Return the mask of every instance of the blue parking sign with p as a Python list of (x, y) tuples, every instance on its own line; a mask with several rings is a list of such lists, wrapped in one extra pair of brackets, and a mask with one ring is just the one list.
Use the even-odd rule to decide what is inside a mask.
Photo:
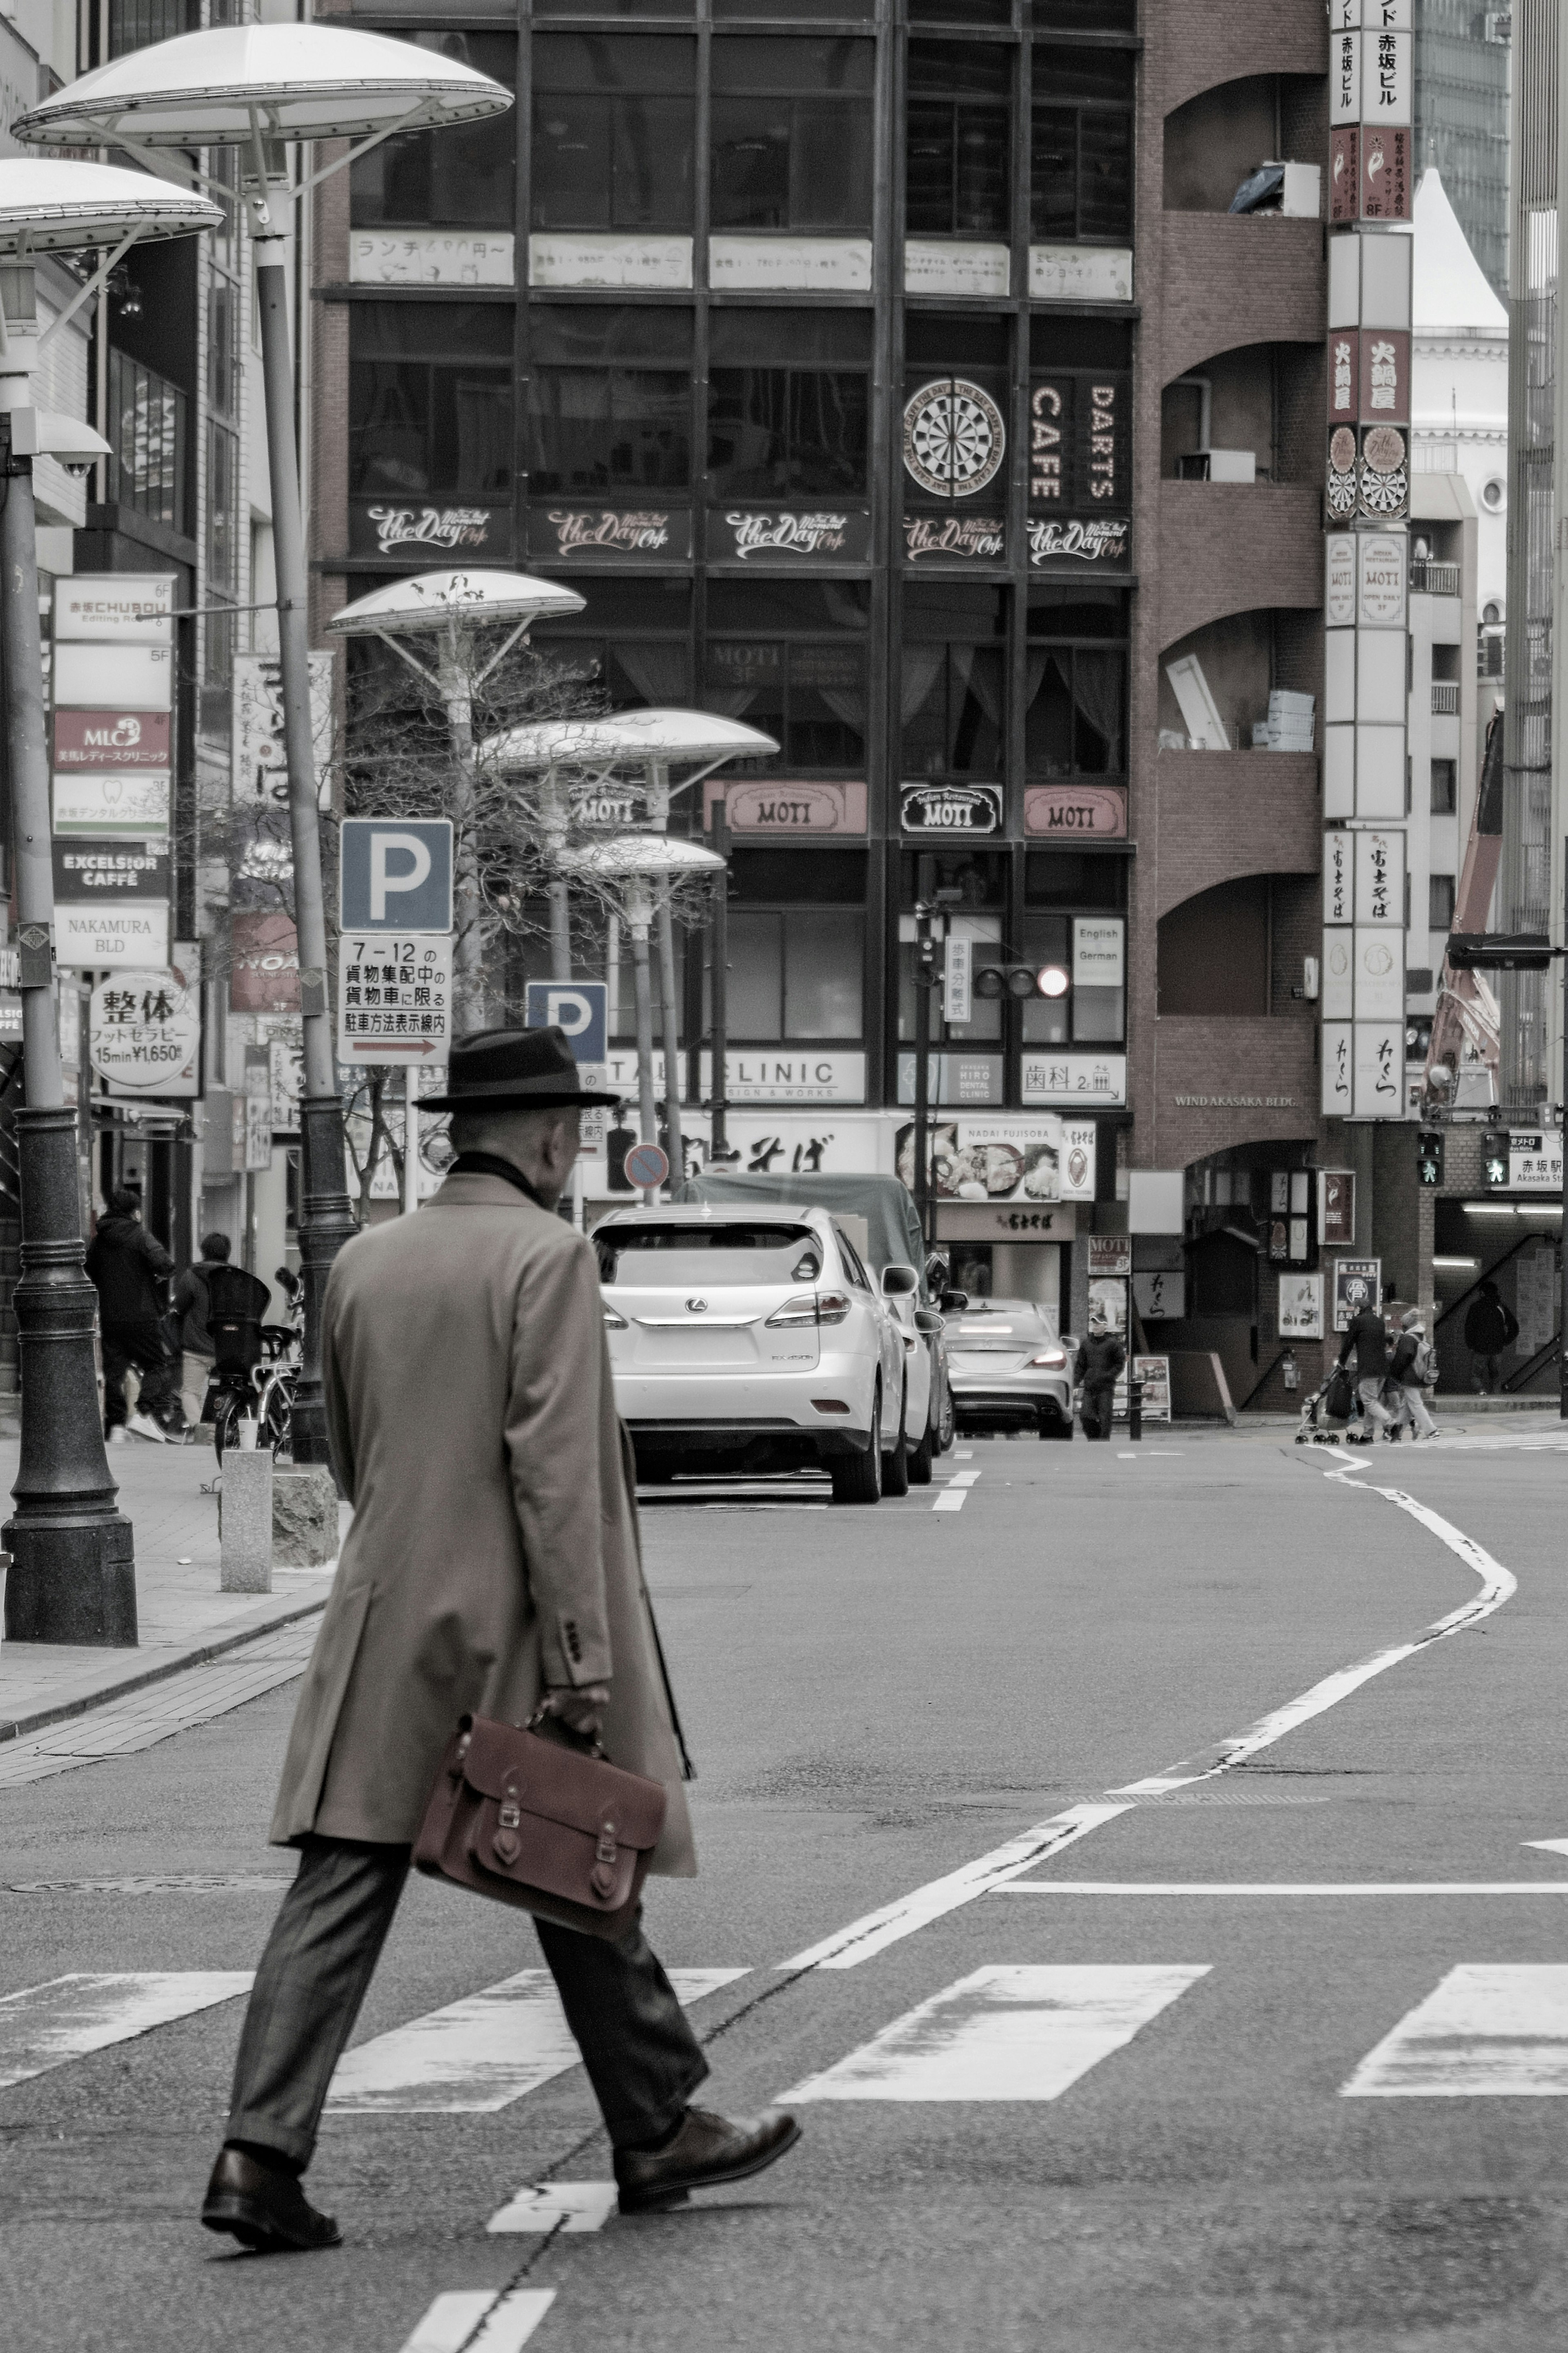
[(453, 827), (450, 820), (348, 818), (342, 823), (340, 838), (340, 901), (342, 927), (345, 932), (408, 933), (450, 933), (453, 928)]
[(531, 981), (527, 984), (525, 1018), (528, 1028), (559, 1026), (564, 1032), (577, 1062), (602, 1065), (607, 1058), (607, 984), (601, 982)]

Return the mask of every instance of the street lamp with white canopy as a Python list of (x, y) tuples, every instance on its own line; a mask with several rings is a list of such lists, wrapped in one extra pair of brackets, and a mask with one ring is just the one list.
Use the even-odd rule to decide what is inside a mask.
[[(456, 771), (454, 984), (455, 1027), (459, 1033), (485, 1027), (479, 851), (474, 820), (477, 797), (472, 711), (473, 695), (537, 619), (570, 616), (584, 609), (584, 599), (574, 591), (531, 576), (499, 570), (472, 569), (431, 572), (392, 582), (342, 607), (326, 625), (330, 633), (344, 637), (374, 637), (385, 644), (439, 697), (445, 710)], [(483, 659), (476, 639), (480, 630), (507, 630), (500, 644)], [(428, 640), (434, 669), (411, 652), (405, 639)]]
[[(15, 134), (37, 146), (116, 146), (157, 169), (158, 150), (234, 146), (256, 248), (256, 290), (262, 343), (303, 1043), (299, 1234), (307, 1323), (292, 1422), (296, 1461), (329, 1460), (320, 1371), (320, 1307), (331, 1259), (354, 1229), (345, 1186), (344, 1147), (326, 987), (326, 930), (310, 701), (306, 565), (301, 524), (284, 256), (290, 206), (308, 189), (390, 135), (478, 121), (511, 106), (511, 92), (463, 63), (405, 42), (326, 22), (217, 26), (133, 51), (99, 67), (14, 121)], [(289, 181), (288, 146), (321, 138), (357, 142), (297, 184)]]
[[(5, 1636), (15, 1641), (133, 1646), (138, 1635), (132, 1527), (116, 1509), (100, 1416), (93, 1349), (96, 1296), (84, 1271), (77, 1184), (77, 1114), (64, 1101), (55, 991), (51, 821), (37, 571), (33, 458), (48, 453), (79, 466), (110, 446), (82, 422), (34, 407), (31, 378), (40, 351), (97, 291), (132, 242), (193, 234), (220, 220), (219, 207), (203, 196), (138, 172), (77, 161), (13, 157), (0, 161), (0, 606), (23, 1037), (24, 1106), (16, 1111), (22, 1238), (16, 1298), (21, 1377), (21, 1447), (14, 1516), (0, 1534), (11, 1556), (5, 1597)], [(32, 262), (38, 252), (108, 248), (108, 259), (40, 336)]]
[[(561, 852), (559, 860), (565, 869), (609, 888), (619, 897), (632, 939), (639, 1097), (639, 1134), (641, 1142), (658, 1142), (657, 1113), (652, 1074), (653, 1049), (648, 935), (656, 907), (668, 923), (669, 884), (679, 878), (723, 872), (724, 860), (703, 845), (662, 834), (627, 833)], [(685, 1164), (679, 1116), (679, 1085), (673, 1066), (678, 1045), (670, 985), (666, 981), (666, 1088), (671, 1167), (679, 1178)]]
[[(773, 758), (780, 749), (775, 739), (740, 722), (698, 710), (650, 707), (581, 723), (555, 722), (517, 728), (488, 740), (480, 755), (501, 768), (538, 766), (554, 772), (569, 764), (602, 776), (636, 767), (643, 772), (650, 826), (667, 828), (672, 793), (687, 790), (733, 758)], [(661, 892), (657, 905), (665, 1039), (667, 1116), (672, 1157), (679, 1168), (682, 1150), (673, 933), (668, 892)], [(722, 1106), (725, 1082), (722, 1036), (723, 976), (715, 968), (714, 1102)], [(552, 962), (556, 977), (571, 977), (563, 887), (559, 920), (552, 890)], [(672, 769), (688, 770), (672, 785)], [(565, 819), (557, 812), (563, 836)]]

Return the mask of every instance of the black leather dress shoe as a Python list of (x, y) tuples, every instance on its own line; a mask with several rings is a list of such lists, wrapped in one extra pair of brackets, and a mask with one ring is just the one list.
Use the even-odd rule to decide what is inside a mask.
[(202, 2224), (212, 2232), (231, 2233), (243, 2245), (256, 2252), (275, 2253), (328, 2248), (341, 2244), (341, 2233), (334, 2219), (313, 2209), (305, 2198), (297, 2179), (283, 2170), (266, 2166), (239, 2149), (226, 2147), (220, 2152), (209, 2182), (201, 2214)]
[(717, 2186), (752, 2177), (772, 2164), (801, 2137), (799, 2122), (786, 2113), (773, 2110), (755, 2121), (733, 2121), (691, 2107), (671, 2142), (658, 2151), (616, 2151), (614, 2163), (622, 2214), (658, 2211), (682, 2202), (692, 2189)]

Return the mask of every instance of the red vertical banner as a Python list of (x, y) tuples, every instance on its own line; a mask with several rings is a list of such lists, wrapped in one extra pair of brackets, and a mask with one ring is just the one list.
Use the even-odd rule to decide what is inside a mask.
[[(1360, 335), (1359, 421), (1369, 425), (1380, 423), (1408, 424), (1410, 417), (1410, 334), (1405, 331), (1365, 329)], [(1331, 338), (1331, 354), (1339, 338)]]
[(1355, 125), (1335, 127), (1331, 133), (1329, 217), (1331, 224), (1350, 223), (1360, 217), (1360, 127)]
[(1405, 222), (1412, 219), (1411, 131), (1408, 127), (1368, 124), (1362, 129), (1361, 217), (1367, 220)]
[(1331, 424), (1355, 424), (1358, 417), (1358, 398), (1361, 364), (1359, 351), (1361, 337), (1356, 330), (1331, 330), (1328, 341), (1328, 412)]

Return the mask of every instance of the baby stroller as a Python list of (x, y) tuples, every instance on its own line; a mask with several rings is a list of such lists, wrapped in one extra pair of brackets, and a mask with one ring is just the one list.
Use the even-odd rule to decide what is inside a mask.
[(1296, 1444), (1336, 1445), (1342, 1443), (1352, 1424), (1363, 1419), (1363, 1408), (1356, 1386), (1343, 1365), (1332, 1365), (1321, 1387), (1304, 1401), (1295, 1440)]

